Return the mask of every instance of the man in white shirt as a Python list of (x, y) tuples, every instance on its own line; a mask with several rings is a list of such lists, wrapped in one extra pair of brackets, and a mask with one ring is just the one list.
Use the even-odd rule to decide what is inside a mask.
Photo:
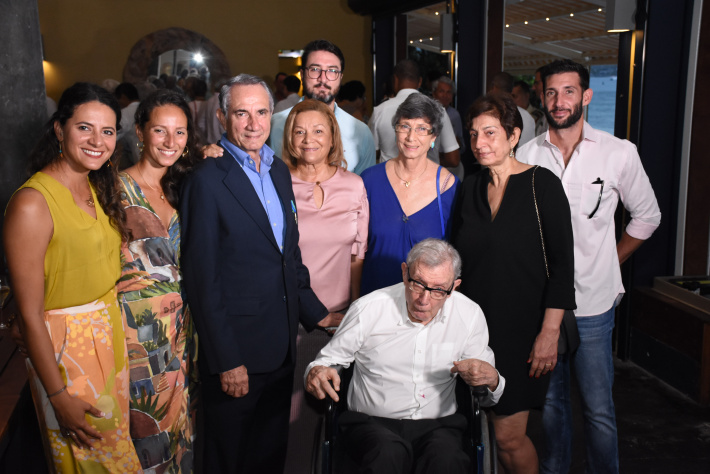
[[(347, 170), (358, 174), (375, 164), (375, 148), (372, 135), (365, 124), (337, 106), (335, 99), (340, 88), (345, 66), (345, 59), (339, 47), (329, 41), (320, 39), (310, 42), (304, 49), (302, 60), (302, 76), (304, 97), (321, 101), (330, 107), (333, 111), (340, 129), (344, 155), (347, 162)], [(267, 143), (277, 155), (281, 155), (284, 126), (291, 109), (289, 108), (272, 115), (271, 126), (271, 133)]]
[(493, 351), (488, 347), (488, 332), (485, 318), (478, 305), (454, 289), (460, 284), (461, 259), (457, 251), (448, 243), (435, 239), (426, 239), (415, 245), (402, 265), (403, 283), (376, 291), (354, 302), (333, 338), (307, 368), (304, 380), (307, 390), (319, 399), (329, 396), (337, 401), (341, 381), (333, 365), (347, 366), (354, 362), (354, 371), (348, 392), (348, 411), (340, 416), (340, 423), (350, 455), (368, 472), (409, 473), (413, 464), (418, 466), (417, 472), (446, 473), (468, 472), (469, 459), (461, 447), (461, 433), (467, 424), (462, 414), (456, 414), (455, 387), (457, 373), (469, 385), (488, 385), (489, 392), (484, 404), (497, 404), (506, 383), (495, 368)]
[[(581, 343), (576, 353), (570, 358), (560, 356), (552, 376), (543, 413), (547, 450), (542, 456), (541, 473), (568, 473), (571, 460), (571, 421), (569, 363), (574, 364), (584, 408), (587, 472), (618, 472), (618, 444), (612, 390), (614, 371), (611, 341), (614, 324), (614, 309), (624, 292), (619, 266), (659, 227), (661, 215), (653, 190), (633, 144), (593, 128), (583, 120), (583, 107), (590, 103), (593, 93), (589, 86), (589, 73), (585, 67), (570, 60), (558, 60), (545, 67), (542, 72), (544, 101), (549, 130), (517, 151), (519, 161), (547, 167), (560, 177), (571, 207), (574, 240), (576, 311)], [(618, 244), (615, 238), (614, 215), (619, 198), (632, 217)]]
[[(399, 62), (394, 68), (394, 84), (395, 96), (374, 108), (372, 116), (368, 124), (374, 138), (375, 146), (378, 151), (378, 162), (383, 162), (398, 156), (399, 152), (394, 127), (392, 120), (398, 107), (402, 104), (409, 95), (417, 93), (422, 81), (421, 75), (417, 63), (408, 59)], [(441, 132), (434, 143), (434, 148), (428, 151), (427, 156), (430, 160), (442, 166), (456, 168), (460, 162), (459, 146), (450, 120), (446, 114)]]

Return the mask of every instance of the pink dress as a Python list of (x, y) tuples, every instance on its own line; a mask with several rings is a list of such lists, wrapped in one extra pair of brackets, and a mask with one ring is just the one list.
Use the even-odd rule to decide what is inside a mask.
[[(324, 193), (323, 206), (318, 210), (314, 200), (315, 183), (306, 182), (292, 176), (292, 182), (298, 214), (299, 242), (303, 262), (309, 269), (312, 288), (323, 304), (332, 312), (344, 311), (350, 305), (351, 271), (351, 257), (364, 258), (367, 247), (369, 208), (366, 191), (362, 179), (357, 175), (340, 168), (333, 177), (320, 183)], [(299, 326), (296, 367), (294, 381), (286, 469), (286, 474), (296, 474), (303, 471), (303, 466), (309, 466), (314, 433), (317, 426), (319, 404), (312, 397), (304, 395), (303, 376), (306, 367), (330, 338), (325, 332), (317, 330), (309, 333)]]

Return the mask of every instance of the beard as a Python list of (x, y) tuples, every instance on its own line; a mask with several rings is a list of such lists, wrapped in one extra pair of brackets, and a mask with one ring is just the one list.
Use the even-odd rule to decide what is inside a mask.
[[(304, 95), (308, 98), (317, 100), (329, 105), (333, 102), (340, 88), (334, 89), (324, 83), (318, 82), (310, 88), (304, 88)], [(328, 90), (324, 91), (322, 90), (316, 91), (315, 88), (321, 86), (325, 87)]]
[(548, 122), (550, 128), (557, 129), (564, 129), (569, 128), (576, 124), (582, 117), (583, 111), (582, 104), (582, 100), (579, 103), (575, 105), (570, 115), (565, 119), (561, 121), (557, 121), (552, 115), (557, 109), (550, 111), (545, 107), (544, 112)]

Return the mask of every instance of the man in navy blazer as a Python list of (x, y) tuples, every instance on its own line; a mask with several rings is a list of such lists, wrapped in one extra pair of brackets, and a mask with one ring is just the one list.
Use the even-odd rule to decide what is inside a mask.
[(202, 387), (200, 398), (204, 426), (197, 438), (204, 448), (202, 472), (247, 472), (270, 473), (283, 472), (289, 423), (291, 392), (293, 382), (297, 332), (299, 320), (309, 331), (317, 325), (324, 327), (338, 325), (342, 315), (329, 313), (310, 288), (308, 269), (302, 264), (298, 243), (297, 212), (288, 168), (265, 143), (269, 135), (273, 98), (267, 84), (258, 77), (242, 74), (231, 79), (221, 90), (218, 117), (226, 131), (219, 144), (224, 148), (223, 157), (205, 160), (186, 181), (181, 199), (182, 267), (186, 296), (199, 336), (199, 368)]

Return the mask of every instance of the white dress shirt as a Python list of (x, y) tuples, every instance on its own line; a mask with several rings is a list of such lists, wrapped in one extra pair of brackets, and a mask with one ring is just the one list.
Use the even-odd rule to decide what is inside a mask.
[[(517, 157), (521, 162), (543, 166), (554, 172), (561, 180), (570, 204), (574, 236), (575, 284), (577, 308), (576, 316), (591, 316), (598, 315), (610, 309), (619, 295), (624, 293), (616, 245), (614, 216), (619, 198), (632, 218), (625, 230), (632, 237), (643, 240), (648, 239), (660, 224), (661, 214), (652, 188), (635, 147), (631, 142), (617, 138), (610, 134), (593, 128), (584, 121), (581, 141), (573, 153), (566, 168), (560, 150), (550, 142), (550, 132), (540, 135), (517, 151)], [(603, 181), (603, 193), (599, 203), (600, 186), (599, 180)], [(590, 217), (598, 202), (599, 206), (591, 219)]]
[[(488, 331), (485, 318), (478, 305), (455, 290), (444, 304), (438, 315), (426, 325), (411, 322), (407, 314), (404, 283), (400, 283), (366, 295), (352, 304), (335, 335), (307, 368), (304, 379), (314, 366), (348, 365), (354, 361), (355, 366), (348, 393), (348, 409), (370, 415), (395, 419), (433, 419), (451, 415), (456, 411), (455, 392), (455, 375), (450, 373), (454, 361), (475, 358), (495, 365), (494, 354), (488, 346)], [(485, 399), (486, 404), (496, 404), (504, 390), (505, 381), (501, 375), (498, 387)]]
[(520, 136), (519, 143), (519, 147), (531, 141), (536, 136), (535, 131), (535, 121), (531, 114), (526, 110), (518, 106), (518, 110), (521, 115), (523, 123), (523, 129)]
[[(373, 109), (373, 113), (368, 125), (373, 136), (376, 150), (380, 150), (380, 163), (389, 160), (398, 156), (399, 152), (394, 128), (392, 124), (392, 120), (398, 107), (403, 103), (408, 96), (419, 91), (413, 89), (401, 89), (396, 96), (382, 103)], [(428, 151), (427, 156), (432, 162), (439, 163), (439, 153), (449, 153), (460, 148), (452, 125), (448, 115), (444, 113), (443, 127), (435, 141), (435, 148)]]

